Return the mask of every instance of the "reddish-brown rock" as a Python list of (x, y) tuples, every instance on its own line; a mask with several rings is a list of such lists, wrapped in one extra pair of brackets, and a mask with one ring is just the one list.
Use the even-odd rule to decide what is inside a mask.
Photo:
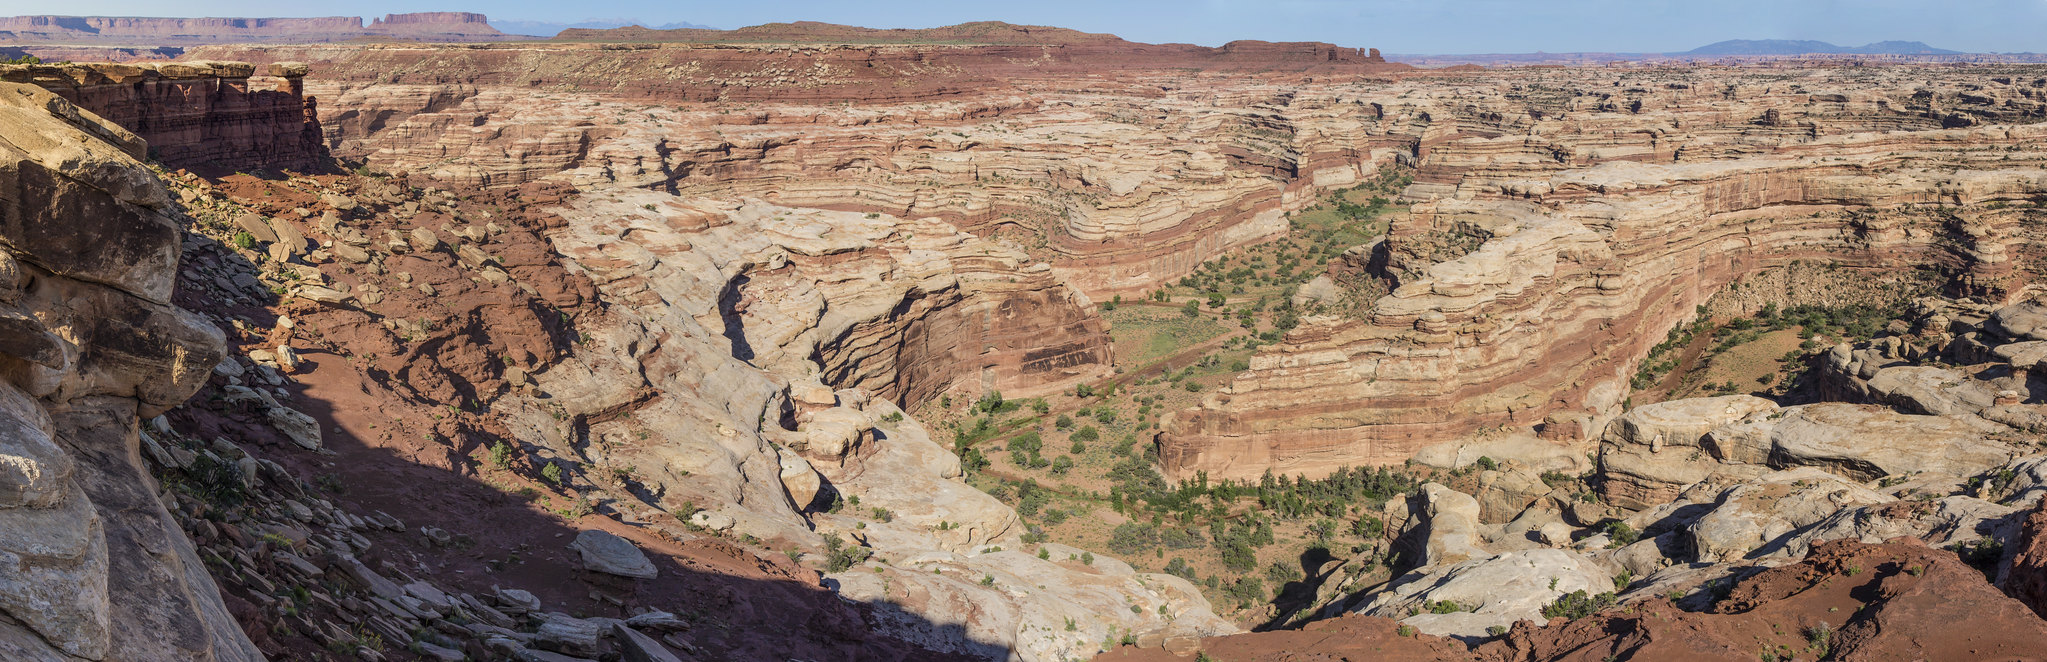
[(258, 169), (314, 170), (325, 167), (328, 155), (322, 142), (315, 100), (303, 95), (304, 67), (283, 62), (261, 67), (245, 63), (200, 61), (196, 62), (116, 64), (0, 65), (0, 80), (37, 84), (139, 135), (147, 144), (150, 157), (167, 165), (224, 172)]
[(2006, 593), (2028, 606), (2036, 613), (2047, 619), (2047, 499), (2043, 499), (2023, 521), (2021, 531), (2015, 540), (2005, 543), (2016, 547), (2002, 578), (2002, 585)]
[[(2047, 624), (2018, 601), (1997, 592), (1980, 572), (1948, 554), (1907, 539), (1876, 545), (1847, 540), (1822, 543), (1800, 563), (1767, 570), (1741, 582), (1708, 612), (1687, 612), (1660, 598), (1574, 620), (1552, 619), (1547, 625), (1521, 620), (1501, 638), (1470, 649), (1446, 639), (1422, 635), (1399, 637), (1391, 620), (1349, 616), (1313, 623), (1302, 630), (1251, 633), (1203, 639), (1200, 650), (1214, 659), (1238, 661), (1321, 660), (1483, 660), (1487, 662), (1536, 662), (1614, 659), (1663, 660), (1755, 660), (1761, 655), (1782, 659), (1887, 660), (2033, 660), (2047, 650)], [(1183, 659), (1160, 650), (1138, 650), (1127, 646), (1101, 655), (1097, 660), (1158, 661)]]

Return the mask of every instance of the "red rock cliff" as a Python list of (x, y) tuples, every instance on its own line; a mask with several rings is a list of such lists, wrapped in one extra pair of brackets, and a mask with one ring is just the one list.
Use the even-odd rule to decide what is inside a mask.
[(315, 170), (327, 160), (313, 98), (304, 97), (301, 82), (306, 68), (288, 63), (269, 64), (266, 76), (257, 77), (255, 64), (199, 61), (178, 63), (133, 64), (0, 65), (0, 80), (36, 84), (139, 135), (149, 144), (149, 156), (169, 166), (227, 171), (257, 169)]

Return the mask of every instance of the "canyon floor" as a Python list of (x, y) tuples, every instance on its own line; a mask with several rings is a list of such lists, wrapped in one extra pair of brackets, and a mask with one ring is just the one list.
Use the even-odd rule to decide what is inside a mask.
[(731, 33), (629, 29), (552, 42), (192, 45), (175, 61), (0, 65), (0, 560), (0, 658), (28, 660), (1183, 660), (2047, 659), (2047, 287), (2047, 66), (1810, 65), (1421, 70), (1329, 44), (1140, 45), (1101, 35), (981, 23), (908, 36), (799, 24)]

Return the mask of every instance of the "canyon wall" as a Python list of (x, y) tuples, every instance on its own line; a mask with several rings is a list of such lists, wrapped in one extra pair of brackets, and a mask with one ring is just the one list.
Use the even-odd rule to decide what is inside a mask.
[(961, 382), (973, 393), (996, 390), (1018, 398), (1039, 395), (1106, 374), (1112, 361), (1105, 325), (1086, 298), (1059, 282), (1045, 264), (1031, 262), (1023, 253), (960, 231), (936, 219), (908, 221), (872, 214), (791, 209), (751, 200), (730, 201), (684, 198), (653, 192), (620, 193), (578, 200), (568, 214), (577, 227), (556, 235), (557, 250), (578, 261), (613, 300), (627, 304), (679, 306), (701, 326), (727, 337), (732, 356), (782, 375), (810, 378), (836, 389), (855, 388), (911, 406)]
[(0, 65), (0, 81), (35, 84), (56, 93), (78, 106), (134, 132), (148, 144), (148, 158), (172, 167), (207, 169), (216, 172), (261, 169), (316, 170), (327, 166), (328, 155), (322, 140), (315, 99), (304, 95), (302, 80), (307, 70), (301, 65), (275, 62), (263, 68), (268, 76), (256, 76), (256, 65), (232, 62), (197, 61), (108, 64)]
[(140, 460), (140, 421), (177, 405), (202, 385), (224, 354), (221, 332), (170, 302), (180, 254), (181, 232), (172, 200), (152, 173), (141, 164), (145, 144), (136, 135), (36, 86), (0, 81), (0, 461), (0, 612), (0, 656), (12, 660), (262, 660), (226, 609), (206, 568), (164, 504), (165, 495)]
[(547, 177), (587, 185), (655, 186), (687, 195), (754, 197), (784, 205), (939, 218), (981, 236), (1005, 236), (1095, 299), (1137, 295), (1187, 273), (1209, 256), (1284, 233), (1284, 212), (1312, 203), (1319, 190), (1350, 184), (1410, 151), (1412, 139), (1391, 132), (1369, 107), (1342, 88), (1297, 90), (1300, 72), (1216, 79), (1214, 74), (1170, 68), (1171, 58), (1107, 67), (1099, 81), (1075, 86), (1072, 69), (1093, 65), (1053, 55), (1037, 65), (984, 47), (884, 46), (755, 47), (693, 44), (556, 44), (482, 49), (313, 47), (204, 49), (204, 54), (265, 59), (305, 58), (313, 68), (329, 144), (341, 157), (475, 185), (504, 185)]
[[(2040, 151), (2047, 128), (1979, 123), (2039, 119), (2039, 88), (1964, 81), (1947, 90), (1920, 90), (1903, 101), (1862, 81), (1830, 80), (1847, 91), (1785, 98), (1736, 84), (1706, 96), (1674, 83), (1621, 101), (1578, 91), (1540, 105), (1526, 96), (1478, 100), (1433, 123), (1419, 144), (1419, 171), (1404, 197), (1416, 202), (1412, 214), (1395, 222), (1371, 261), (1392, 292), (1359, 318), (1311, 317), (1203, 404), (1165, 420), (1158, 441), (1169, 475), (1255, 478), (1266, 470), (1316, 475), (1344, 466), (1402, 462), (1422, 448), (1489, 428), (1540, 426), (1545, 436), (1562, 441), (1595, 436), (1626, 400), (1636, 361), (1713, 294), (1746, 274), (1799, 261), (1833, 264), (1876, 283), (1887, 273), (1929, 267), (1949, 275), (1955, 292), (2002, 299), (2029, 282), (2039, 239), (2024, 216), (2004, 209), (2047, 192)], [(1972, 113), (1943, 107), (1943, 101), (1974, 98)], [(1525, 104), (1518, 115), (1497, 108)]]
[[(548, 179), (587, 187), (638, 186), (698, 197), (938, 220), (1020, 251), (1092, 300), (1139, 296), (1185, 275), (1216, 254), (1284, 235), (1289, 214), (1391, 166), (1414, 168), (1402, 201), (1417, 205), (1364, 261), (1395, 293), (1363, 319), (1311, 319), (1208, 403), (1165, 421), (1161, 453), (1171, 474), (1255, 477), (1268, 468), (1314, 474), (1346, 464), (1398, 462), (1424, 446), (1490, 427), (1541, 425), (1553, 439), (1585, 439), (1627, 396), (1626, 381), (1641, 353), (1721, 286), (1756, 270), (1810, 259), (1884, 271), (1925, 263), (1949, 270), (1959, 291), (1996, 297), (2026, 280), (2024, 245), (2000, 238), (2018, 221), (1989, 207), (2032, 196), (2033, 138), (2021, 125), (2047, 117), (2040, 77), (1996, 68), (1929, 80), (1920, 69), (1478, 72), (1428, 73), (1372, 68), (1221, 73), (1160, 68), (1157, 52), (1126, 43), (1122, 64), (1079, 56), (1106, 44), (1068, 33), (1035, 44), (961, 47), (920, 44), (758, 46), (724, 43), (543, 44), (484, 48), (222, 47), (209, 54), (305, 61), (322, 74), (323, 126), (337, 156), (484, 187)], [(1933, 202), (1964, 208), (1956, 221), (1917, 208)], [(1102, 73), (1076, 85), (1072, 71), (1089, 65)], [(1238, 47), (1308, 58), (1292, 47)], [(1017, 48), (1046, 54), (1032, 65)]]
[[(574, 355), (531, 376), (541, 399), (504, 398), (495, 405), (520, 440), (598, 476), (624, 471), (641, 506), (674, 513), (701, 529), (812, 551), (845, 539), (873, 551), (872, 560), (828, 573), (825, 580), (847, 599), (874, 604), (886, 614), (875, 630), (960, 657), (1051, 661), (1092, 654), (1114, 632), (1217, 633), (1236, 629), (1213, 614), (1195, 586), (1175, 576), (1135, 572), (1121, 562), (1053, 544), (1034, 556), (1016, 511), (965, 483), (960, 461), (940, 436), (890, 401), (914, 402), (956, 382), (1024, 397), (1106, 374), (1110, 357), (1103, 325), (1084, 297), (1059, 284), (1044, 264), (936, 220), (781, 207), (752, 200), (682, 198), (655, 191), (609, 190), (568, 200), (552, 242), (571, 267), (588, 276), (611, 307), (605, 317), (581, 323), (584, 338)], [(649, 518), (655, 529), (693, 535), (671, 523)]]

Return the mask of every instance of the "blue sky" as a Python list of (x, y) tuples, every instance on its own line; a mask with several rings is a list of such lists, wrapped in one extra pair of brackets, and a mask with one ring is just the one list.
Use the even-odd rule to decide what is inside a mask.
[(787, 0), (714, 1), (638, 0), (563, 2), (559, 0), (358, 0), (348, 3), (280, 3), (263, 0), (0, 0), (0, 15), (41, 13), (142, 16), (289, 16), (365, 14), (445, 10), (482, 12), (499, 19), (571, 22), (594, 18), (632, 18), (651, 24), (689, 22), (725, 28), (781, 21), (810, 20), (878, 27), (929, 27), (976, 20), (999, 20), (1113, 33), (1135, 41), (1218, 44), (1235, 39), (1323, 41), (1400, 53), (1566, 52), (1571, 51), (1646, 52), (1680, 51), (1723, 39), (1815, 39), (1851, 46), (1879, 40), (1916, 40), (1955, 50), (1988, 52), (2047, 51), (2047, 0), (1455, 0), (1008, 0), (1000, 3), (959, 0)]

